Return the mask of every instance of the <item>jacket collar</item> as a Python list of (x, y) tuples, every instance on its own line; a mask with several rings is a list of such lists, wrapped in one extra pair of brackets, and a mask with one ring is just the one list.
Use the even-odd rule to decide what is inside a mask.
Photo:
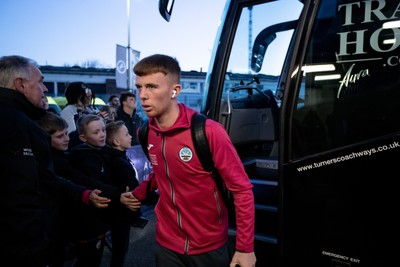
[(173, 125), (167, 129), (163, 130), (159, 129), (157, 125), (155, 118), (149, 118), (149, 127), (155, 131), (159, 133), (169, 133), (173, 131), (181, 131), (179, 130), (190, 128), (190, 124), (192, 115), (198, 112), (194, 110), (189, 108), (182, 103), (179, 103), (179, 115), (177, 119)]
[(42, 117), (46, 112), (46, 110), (37, 107), (32, 104), (23, 94), (11, 89), (0, 87), (0, 105), (4, 107), (16, 108), (22, 112), (32, 120), (36, 120)]
[(135, 111), (131, 114), (133, 115), (131, 116), (123, 110), (122, 105), (120, 105), (117, 110), (117, 115), (118, 117), (133, 118), (135, 116), (136, 110), (133, 110)]

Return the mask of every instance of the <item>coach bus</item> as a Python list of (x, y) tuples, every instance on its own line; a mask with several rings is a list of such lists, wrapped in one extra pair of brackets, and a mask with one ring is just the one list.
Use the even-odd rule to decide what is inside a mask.
[[(257, 266), (355, 267), (374, 266), (393, 266), (397, 262), (399, 227), (396, 212), (399, 208), (397, 183), (400, 152), (400, 0), (228, 0), (223, 12), (208, 70), (201, 112), (224, 125), (241, 158), (253, 184), (256, 204), (255, 247)], [(170, 18), (173, 4), (160, 1), (160, 9), (165, 18)], [(230, 77), (241, 77), (240, 82)]]

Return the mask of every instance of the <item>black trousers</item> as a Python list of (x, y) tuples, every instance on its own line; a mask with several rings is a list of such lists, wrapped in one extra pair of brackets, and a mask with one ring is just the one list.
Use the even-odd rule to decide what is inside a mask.
[(124, 265), (125, 259), (129, 246), (130, 230), (131, 226), (129, 221), (126, 221), (115, 223), (112, 226), (111, 232), (112, 248), (111, 267), (123, 267)]
[(194, 255), (189, 255), (179, 254), (168, 249), (156, 243), (155, 250), (156, 266), (159, 267), (229, 267), (231, 260), (231, 254), (229, 248), (227, 244), (215, 250), (206, 253)]
[(81, 242), (77, 244), (76, 245), (76, 260), (74, 264), (74, 267), (99, 267), (101, 263), (104, 249), (105, 241), (105, 236), (103, 236), (96, 239), (91, 240), (87, 242)]

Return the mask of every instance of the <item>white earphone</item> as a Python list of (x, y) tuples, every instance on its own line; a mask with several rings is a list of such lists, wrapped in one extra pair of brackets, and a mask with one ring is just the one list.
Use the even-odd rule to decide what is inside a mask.
[(176, 95), (177, 91), (175, 90), (173, 90), (172, 98), (174, 98)]

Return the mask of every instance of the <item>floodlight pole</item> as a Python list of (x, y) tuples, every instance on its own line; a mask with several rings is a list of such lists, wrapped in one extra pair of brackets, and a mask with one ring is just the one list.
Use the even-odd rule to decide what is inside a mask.
[(130, 76), (131, 68), (131, 61), (130, 56), (131, 58), (130, 47), (130, 0), (127, 0), (127, 8), (128, 26), (128, 40), (127, 51), (128, 55), (127, 70), (127, 88), (130, 92), (131, 88), (130, 89), (131, 82), (131, 74)]

